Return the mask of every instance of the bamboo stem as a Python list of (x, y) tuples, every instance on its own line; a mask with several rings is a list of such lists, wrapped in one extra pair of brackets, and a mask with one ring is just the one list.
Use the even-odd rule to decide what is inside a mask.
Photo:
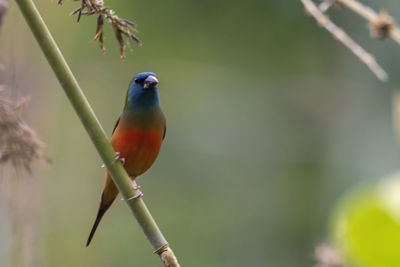
[(85, 128), (90, 138), (106, 166), (121, 194), (130, 208), (150, 243), (155, 253), (159, 254), (165, 266), (169, 266), (174, 267), (179, 265), (173, 252), (158, 227), (147, 208), (142, 198), (129, 200), (136, 193), (126, 172), (120, 162), (114, 162), (115, 153), (106, 136), (104, 131), (94, 113), (78, 83), (66, 62), (60, 50), (56, 44), (53, 38), (35, 5), (32, 0), (16, 0), (19, 7), (32, 32), (40, 46), (61, 85)]

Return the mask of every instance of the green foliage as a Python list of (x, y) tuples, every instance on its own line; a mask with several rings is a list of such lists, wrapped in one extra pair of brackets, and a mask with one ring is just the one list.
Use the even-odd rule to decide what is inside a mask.
[(372, 187), (366, 187), (351, 193), (345, 199), (338, 207), (336, 217), (334, 218), (333, 231), (334, 237), (339, 246), (350, 263), (356, 266), (375, 267), (400, 266), (400, 251), (399, 247), (400, 241), (400, 203), (399, 199), (400, 193), (400, 173), (388, 179), (385, 179), (382, 183)]

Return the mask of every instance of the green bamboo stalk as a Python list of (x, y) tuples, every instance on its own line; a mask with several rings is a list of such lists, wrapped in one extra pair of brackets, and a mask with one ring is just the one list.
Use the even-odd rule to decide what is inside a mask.
[(98, 152), (106, 166), (121, 194), (128, 205), (151, 245), (155, 253), (159, 255), (164, 265), (174, 267), (179, 265), (175, 256), (151, 215), (144, 202), (141, 198), (128, 200), (134, 196), (136, 192), (132, 185), (129, 177), (122, 165), (119, 161), (115, 162), (115, 152), (110, 144), (108, 139), (78, 83), (66, 62), (60, 50), (56, 44), (53, 38), (35, 5), (32, 0), (16, 0), (17, 3), (31, 30), (46, 57), (56, 76), (65, 92)]

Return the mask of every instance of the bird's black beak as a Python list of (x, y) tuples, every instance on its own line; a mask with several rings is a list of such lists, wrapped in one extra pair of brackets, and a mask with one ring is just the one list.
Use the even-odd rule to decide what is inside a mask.
[(144, 81), (144, 83), (143, 87), (146, 88), (151, 88), (155, 87), (158, 83), (158, 81), (156, 77), (151, 75), (147, 77)]

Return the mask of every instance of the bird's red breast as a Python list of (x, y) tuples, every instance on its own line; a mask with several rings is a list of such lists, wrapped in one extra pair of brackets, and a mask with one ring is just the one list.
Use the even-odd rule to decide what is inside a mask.
[(163, 133), (162, 130), (150, 129), (144, 129), (132, 128), (122, 130), (116, 129), (112, 137), (111, 142), (114, 148), (114, 150), (120, 152), (120, 157), (125, 158), (125, 162), (124, 167), (130, 176), (137, 177), (148, 169), (156, 159), (160, 150), (163, 137)]

